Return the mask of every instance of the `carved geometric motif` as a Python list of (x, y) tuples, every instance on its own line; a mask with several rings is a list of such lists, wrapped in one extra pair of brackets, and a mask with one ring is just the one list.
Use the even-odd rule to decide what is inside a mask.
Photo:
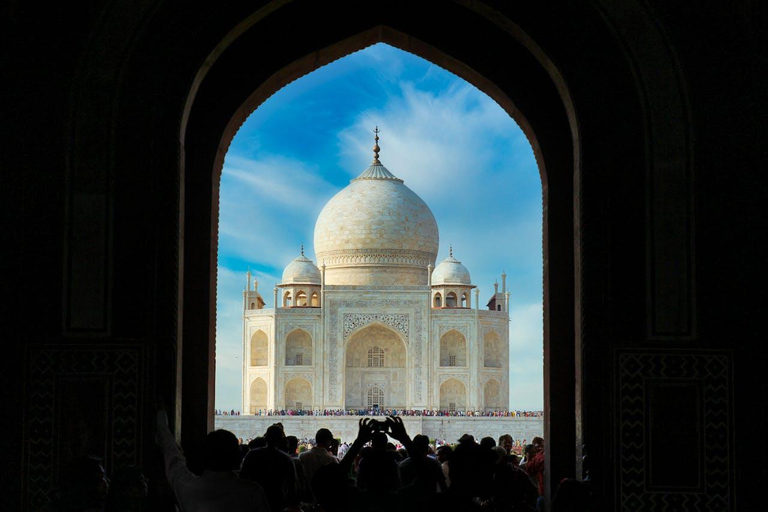
[(455, 330), (460, 333), (466, 338), (469, 338), (468, 331), (468, 326), (465, 324), (458, 325), (446, 324), (439, 324), (439, 337), (441, 337), (447, 332), (451, 330)]
[(110, 348), (69, 347), (65, 348), (39, 346), (28, 351), (28, 390), (24, 431), (25, 445), (24, 461), (25, 503), (28, 510), (46, 510), (51, 506), (53, 490), (57, 484), (55, 456), (62, 447), (55, 444), (57, 426), (56, 422), (57, 406), (63, 398), (57, 390), (57, 383), (67, 379), (71, 382), (92, 381), (104, 385), (101, 389), (108, 390), (106, 410), (108, 430), (105, 439), (107, 443), (104, 463), (108, 472), (121, 467), (140, 464), (141, 429), (140, 424), (140, 409), (142, 348), (137, 346), (123, 346)]
[(407, 341), (409, 328), (408, 322), (409, 318), (409, 314), (384, 314), (368, 313), (358, 314), (343, 314), (343, 338), (345, 342), (350, 335), (360, 327), (368, 325), (375, 322), (379, 322), (392, 328), (404, 335)]
[[(694, 353), (671, 350), (648, 352), (623, 351), (618, 354), (618, 382), (619, 394), (617, 398), (619, 463), (616, 478), (620, 485), (617, 495), (617, 510), (628, 511), (659, 510), (664, 511), (683, 510), (696, 510), (716, 512), (726, 512), (733, 509), (733, 467), (731, 440), (731, 354), (724, 352), (706, 352)], [(703, 492), (693, 492), (685, 488), (667, 488), (658, 493), (649, 487), (649, 469), (647, 432), (649, 421), (646, 393), (648, 382), (686, 382), (701, 389), (703, 443), (701, 447), (700, 461), (703, 467)]]

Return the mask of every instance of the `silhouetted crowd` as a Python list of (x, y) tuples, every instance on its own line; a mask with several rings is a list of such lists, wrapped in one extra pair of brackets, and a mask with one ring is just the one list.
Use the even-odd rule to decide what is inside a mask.
[[(182, 454), (169, 427), (165, 410), (159, 410), (156, 417), (156, 442), (161, 450), (168, 491), (164, 496), (185, 512), (323, 512), (346, 511), (379, 512), (389, 511), (406, 512), (437, 510), (444, 512), (536, 512), (544, 509), (545, 443), (540, 436), (524, 447), (522, 460), (515, 452), (513, 438), (506, 433), (496, 440), (488, 436), (477, 442), (471, 434), (465, 434), (454, 443), (432, 443), (426, 435), (408, 435), (401, 416), (359, 419), (357, 437), (351, 444), (340, 443), (327, 428), (318, 429), (313, 439), (305, 439), (306, 448), (299, 453), (300, 439), (285, 433), (282, 423), (271, 424), (263, 435), (243, 444), (228, 430), (214, 430), (188, 454)], [(55, 502), (57, 510), (70, 512), (111, 511), (133, 512), (147, 510), (148, 481), (139, 468), (131, 467), (119, 468), (109, 480), (99, 459), (80, 456), (61, 475)], [(585, 512), (594, 510), (588, 483), (566, 478), (560, 483), (551, 505), (552, 512)], [(173, 509), (172, 503), (166, 501), (161, 509)]]
[[(544, 440), (538, 436), (525, 446), (523, 460), (513, 451), (514, 441), (509, 434), (496, 439), (486, 437), (477, 442), (471, 434), (465, 434), (453, 444), (433, 445), (428, 437), (418, 434), (411, 439), (400, 416), (387, 416), (382, 419), (360, 417), (357, 437), (352, 444), (340, 443), (329, 429), (322, 428), (307, 442), (309, 448), (299, 453), (300, 439), (286, 434), (281, 423), (271, 425), (262, 436), (243, 444), (228, 430), (216, 430), (207, 436), (199, 469), (191, 468), (178, 448), (168, 427), (165, 412), (158, 412), (158, 442), (163, 450), (167, 478), (182, 511), (270, 511), (274, 512), (391, 511), (405, 512), (431, 510), (451, 511), (528, 512), (542, 510), (544, 489)], [(588, 484), (569, 479), (563, 483), (566, 489), (553, 502), (553, 511), (589, 511)]]
[[(512, 411), (503, 410), (495, 411), (487, 411), (427, 410), (383, 409), (351, 409), (347, 410), (335, 409), (296, 410), (292, 409), (260, 409), (252, 413), (257, 416), (381, 416), (446, 417), (543, 417), (543, 411), (522, 411), (518, 410)], [(228, 412), (216, 409), (214, 415), (239, 416), (241, 411), (233, 410)]]

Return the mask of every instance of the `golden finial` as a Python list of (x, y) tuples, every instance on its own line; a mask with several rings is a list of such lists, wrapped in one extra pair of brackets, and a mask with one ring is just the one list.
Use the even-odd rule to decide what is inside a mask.
[(304, 246), (305, 245), (301, 244), (301, 256), (304, 256)]
[(373, 149), (374, 154), (374, 158), (372, 164), (373, 165), (381, 165), (381, 162), (379, 160), (379, 156), (380, 148), (378, 144), (379, 139), (378, 135), (380, 131), (377, 126), (376, 126), (373, 132), (375, 133), (375, 143)]
[(452, 245), (453, 244), (449, 245), (449, 257), (451, 257), (452, 259), (453, 255), (452, 249)]

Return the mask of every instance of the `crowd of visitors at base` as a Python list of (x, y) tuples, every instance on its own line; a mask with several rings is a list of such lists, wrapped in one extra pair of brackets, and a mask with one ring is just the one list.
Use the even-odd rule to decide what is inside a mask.
[[(446, 417), (543, 417), (543, 411), (508, 411), (504, 410), (492, 411), (484, 411), (428, 410), (377, 409), (316, 409), (312, 410), (278, 409), (261, 409), (254, 411), (253, 415), (258, 416), (381, 416)], [(229, 412), (216, 409), (214, 415), (239, 416), (241, 411), (232, 410)]]
[[(182, 511), (270, 511), (274, 512), (391, 511), (405, 512), (431, 510), (451, 511), (528, 512), (543, 510), (545, 441), (539, 436), (525, 447), (523, 461), (514, 453), (512, 436), (504, 435), (497, 440), (486, 436), (477, 442), (471, 434), (465, 434), (454, 444), (432, 445), (427, 437), (421, 434), (410, 437), (400, 416), (388, 416), (383, 419), (363, 418), (359, 420), (357, 437), (352, 444), (339, 444), (330, 430), (322, 427), (308, 443), (312, 447), (299, 453), (299, 438), (286, 434), (281, 422), (269, 426), (263, 436), (242, 445), (230, 431), (216, 430), (205, 439), (204, 460), (199, 473), (192, 472), (175, 442), (163, 410), (157, 416), (158, 442), (163, 452), (167, 477)], [(553, 502), (553, 511), (589, 511), (589, 484), (571, 480), (563, 482)], [(401, 447), (389, 441), (391, 436)]]
[(217, 409), (214, 410), (214, 415), (219, 416), (240, 416), (241, 414), (240, 410), (235, 410), (233, 409), (229, 411)]
[[(271, 424), (262, 436), (243, 444), (228, 430), (215, 430), (187, 457), (181, 452), (169, 427), (165, 410), (159, 410), (156, 417), (156, 442), (161, 450), (166, 478), (178, 509), (184, 512), (323, 512), (346, 511), (379, 512), (389, 511), (406, 512), (426, 510), (484, 512), (534, 512), (543, 510), (545, 443), (540, 436), (525, 446), (522, 459), (513, 451), (514, 441), (510, 435), (503, 435), (497, 440), (487, 436), (477, 442), (471, 434), (465, 434), (453, 444), (432, 444), (425, 435), (409, 436), (400, 416), (389, 416), (383, 419), (361, 418), (358, 422), (358, 435), (352, 444), (338, 443), (330, 429), (322, 428), (307, 442), (311, 447), (299, 453), (299, 439), (286, 433), (281, 423)], [(100, 460), (86, 457), (77, 459), (62, 475), (55, 509), (62, 511), (144, 511), (149, 483), (139, 468), (120, 468), (108, 479)], [(551, 505), (552, 512), (586, 512), (594, 510), (588, 483), (566, 478), (559, 485)], [(173, 504), (165, 502), (161, 509), (173, 509)]]

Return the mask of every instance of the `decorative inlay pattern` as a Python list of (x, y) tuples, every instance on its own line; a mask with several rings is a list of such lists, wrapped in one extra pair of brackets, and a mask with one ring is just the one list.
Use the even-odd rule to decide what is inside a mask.
[[(669, 350), (650, 352), (619, 352), (618, 357), (618, 442), (619, 464), (616, 479), (620, 486), (617, 496), (617, 510), (630, 511), (658, 510), (662, 511), (693, 510), (724, 512), (732, 510), (733, 477), (730, 440), (731, 434), (731, 355), (727, 353), (710, 352), (694, 353)], [(667, 379), (700, 384), (703, 390), (703, 451), (701, 458), (704, 468), (704, 492), (691, 492), (689, 488), (665, 489), (663, 493), (648, 490), (648, 464), (645, 434), (648, 423), (645, 386), (648, 379)]]
[(141, 347), (87, 348), (76, 347), (66, 348), (40, 346), (30, 350), (28, 358), (28, 402), (24, 436), (27, 441), (25, 445), (25, 469), (26, 507), (30, 510), (47, 510), (51, 505), (57, 467), (54, 461), (56, 450), (62, 448), (54, 446), (55, 432), (55, 419), (57, 399), (57, 380), (60, 376), (109, 379), (111, 393), (107, 410), (109, 430), (106, 438), (108, 443), (105, 461), (108, 473), (115, 468), (140, 464), (141, 429), (140, 425)]
[(430, 287), (426, 285), (404, 285), (400, 286), (388, 285), (325, 285), (324, 288), (327, 291), (361, 290), (384, 290), (407, 291), (426, 291), (430, 290)]
[(461, 382), (466, 386), (467, 390), (469, 389), (469, 375), (465, 373), (442, 373), (439, 378), (439, 385), (442, 386), (442, 384), (448, 380), (453, 379), (459, 380)]
[[(417, 402), (421, 401), (423, 396), (423, 351), (425, 331), (424, 313), (427, 303), (419, 298), (412, 299), (366, 299), (344, 300), (326, 299), (326, 305), (328, 309), (328, 329), (326, 333), (327, 358), (329, 371), (329, 400), (334, 401), (341, 401), (341, 380), (344, 374), (342, 363), (342, 352), (346, 329), (346, 318), (340, 318), (340, 309), (365, 311), (365, 313), (353, 313), (361, 318), (370, 318), (371, 322), (380, 321), (375, 319), (378, 315), (368, 311), (400, 309), (412, 311), (412, 315), (402, 314), (406, 317), (410, 317), (406, 324), (406, 336), (408, 349), (412, 362), (411, 368), (414, 388), (414, 397)], [(399, 317), (401, 313), (393, 315)], [(359, 326), (365, 325), (360, 322)], [(346, 317), (347, 313), (342, 314)]]
[(407, 342), (409, 335), (409, 314), (387, 314), (365, 313), (361, 314), (353, 313), (343, 315), (343, 340), (346, 341), (350, 334), (360, 327), (368, 325), (377, 322), (381, 323), (390, 327), (404, 335)]
[(434, 254), (424, 251), (419, 251), (399, 249), (350, 249), (322, 252), (317, 255), (318, 259), (328, 267), (359, 264), (398, 265), (406, 265), (417, 266), (426, 270), (427, 265), (434, 264)]
[(314, 385), (314, 373), (310, 372), (302, 372), (298, 373), (290, 372), (286, 372), (284, 375), (284, 381), (286, 383), (295, 378), (302, 378), (308, 381), (309, 383)]
[(455, 330), (463, 335), (467, 340), (469, 337), (468, 330), (468, 326), (465, 324), (458, 325), (444, 324), (439, 324), (439, 337), (441, 337), (446, 333), (452, 330)]
[(312, 338), (314, 344), (314, 337), (315, 339), (314, 330), (314, 325), (310, 324), (298, 323), (288, 323), (280, 325), (279, 340), (284, 341), (287, 335), (296, 329), (300, 329), (306, 331)]

